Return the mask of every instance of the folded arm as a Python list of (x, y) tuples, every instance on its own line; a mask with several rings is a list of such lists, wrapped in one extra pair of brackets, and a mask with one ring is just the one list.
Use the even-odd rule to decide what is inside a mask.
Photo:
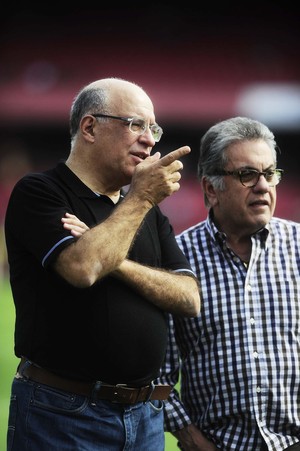
[(200, 299), (198, 283), (196, 279), (191, 275), (186, 275), (142, 265), (138, 263), (128, 260), (124, 260), (119, 266), (111, 275), (112, 275), (122, 280), (132, 287), (150, 301), (164, 310), (173, 313), (193, 317), (198, 315), (200, 310)]
[[(200, 297), (197, 279), (192, 274), (188, 275), (178, 272), (168, 271), (143, 265), (125, 258), (117, 268), (110, 272), (110, 275), (122, 280), (151, 302), (163, 310), (176, 314), (183, 315), (189, 317), (198, 316), (200, 309)], [(73, 235), (78, 238), (80, 237), (90, 230), (86, 225), (75, 216), (70, 214), (66, 214), (62, 221), (66, 229), (70, 230)]]

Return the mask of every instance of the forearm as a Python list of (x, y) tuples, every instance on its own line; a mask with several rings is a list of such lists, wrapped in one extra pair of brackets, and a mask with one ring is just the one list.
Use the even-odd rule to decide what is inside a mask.
[(184, 165), (177, 159), (190, 152), (190, 147), (184, 146), (160, 158), (160, 152), (148, 157), (137, 165), (131, 181), (130, 188), (124, 200), (116, 207), (111, 215), (104, 221), (90, 230), (84, 231), (83, 235), (73, 235), (79, 237), (77, 241), (61, 252), (55, 264), (55, 270), (66, 280), (73, 285), (79, 287), (88, 287), (92, 285), (98, 280), (117, 268), (126, 257), (138, 230), (145, 216), (151, 208), (179, 189), (180, 171)]
[(177, 274), (175, 273), (145, 266), (129, 260), (124, 260), (112, 275), (124, 281), (131, 286), (151, 302), (163, 310), (174, 314), (183, 315), (189, 317), (193, 317), (198, 315), (200, 310), (200, 295), (197, 280), (190, 276)]
[(86, 287), (90, 286), (98, 280), (117, 268), (126, 257), (136, 234), (145, 216), (152, 206), (149, 202), (139, 200), (139, 205), (136, 204), (137, 200), (134, 196), (127, 195), (124, 200), (105, 221), (82, 234), (76, 242), (66, 248), (59, 256), (55, 265), (55, 269), (65, 280), (74, 285), (80, 287)]

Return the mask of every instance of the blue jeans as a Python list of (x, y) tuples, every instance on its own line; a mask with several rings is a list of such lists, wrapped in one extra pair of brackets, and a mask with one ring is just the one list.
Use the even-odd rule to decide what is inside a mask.
[(32, 381), (25, 378), (15, 378), (12, 384), (7, 437), (7, 451), (140, 451), (144, 449), (148, 451), (163, 451), (165, 442), (163, 426), (163, 401), (151, 401), (132, 405), (115, 403), (108, 401), (96, 400), (55, 389)]

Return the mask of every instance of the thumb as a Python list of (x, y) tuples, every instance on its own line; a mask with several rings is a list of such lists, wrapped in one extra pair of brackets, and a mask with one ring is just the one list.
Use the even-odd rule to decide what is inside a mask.
[(152, 163), (160, 159), (161, 155), (161, 153), (157, 151), (155, 154), (151, 155), (144, 160), (146, 161), (147, 159), (147, 161)]

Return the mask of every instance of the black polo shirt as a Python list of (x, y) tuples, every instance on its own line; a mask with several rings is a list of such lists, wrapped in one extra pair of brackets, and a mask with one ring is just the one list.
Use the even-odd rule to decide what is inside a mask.
[[(95, 195), (64, 163), (59, 163), (56, 168), (40, 173), (26, 175), (16, 185), (11, 196), (6, 215), (5, 228), (12, 292), (16, 308), (15, 349), (16, 357), (25, 356), (43, 367), (69, 378), (92, 381), (97, 380), (113, 384), (120, 383), (143, 385), (157, 377), (165, 354), (167, 328), (165, 314), (123, 282), (108, 275), (89, 288), (75, 288), (53, 272), (53, 263), (60, 252), (74, 241), (70, 232), (64, 229), (61, 220), (66, 212), (76, 215), (91, 228), (107, 218), (116, 206), (108, 197)], [(179, 248), (168, 220), (157, 206), (148, 212), (127, 258), (146, 265), (178, 271), (191, 271), (190, 265)]]

